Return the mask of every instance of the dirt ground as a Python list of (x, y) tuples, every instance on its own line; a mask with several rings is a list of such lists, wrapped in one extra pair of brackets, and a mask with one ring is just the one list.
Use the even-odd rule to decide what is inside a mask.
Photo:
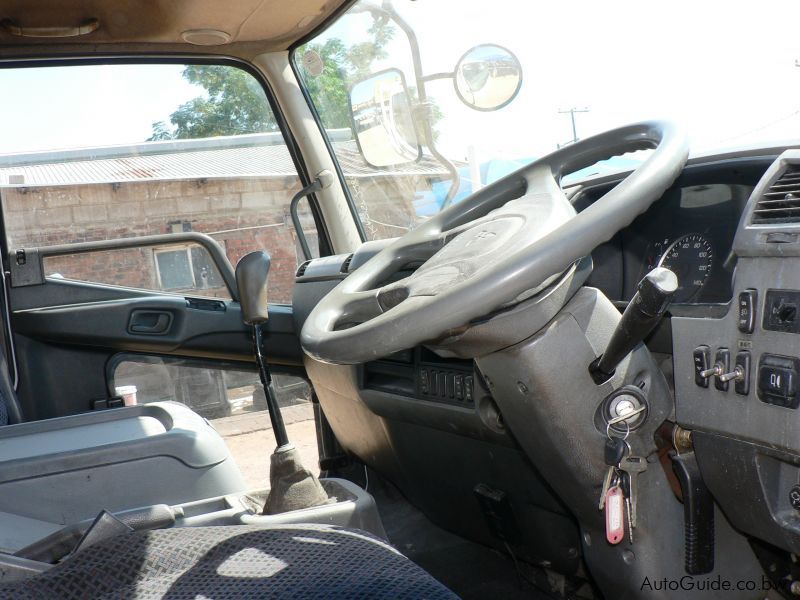
[[(251, 489), (264, 489), (269, 487), (269, 458), (275, 447), (275, 443), (268, 413), (264, 411), (258, 411), (209, 421), (223, 437)], [(319, 474), (315, 424), (313, 418), (313, 407), (309, 402), (283, 408), (282, 412), (289, 439), (299, 450), (305, 466), (313, 472)]]

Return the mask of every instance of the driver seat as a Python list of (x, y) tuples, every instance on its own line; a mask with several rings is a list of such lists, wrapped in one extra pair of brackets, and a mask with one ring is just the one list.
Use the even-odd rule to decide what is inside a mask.
[(386, 543), (367, 533), (335, 526), (305, 524), (301, 525), (192, 527), (135, 532), (110, 538), (78, 552), (45, 572), (25, 580), (0, 584), (0, 599), (42, 598), (81, 599), (123, 598), (179, 600), (201, 598), (225, 599), (244, 598), (337, 598), (454, 599), (455, 595)]

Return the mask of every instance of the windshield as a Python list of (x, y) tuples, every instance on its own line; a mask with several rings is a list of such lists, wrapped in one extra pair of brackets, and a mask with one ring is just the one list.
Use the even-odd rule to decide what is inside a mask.
[[(681, 2), (655, 6), (640, 2), (621, 2), (611, 10), (606, 4), (593, 2), (522, 3), (517, 0), (494, 0), (490, 3), (447, 0), (359, 1), (313, 40), (295, 50), (294, 59), (332, 145), (369, 238), (395, 237), (443, 208), (509, 172), (570, 142), (617, 126), (644, 119), (667, 118), (683, 124), (690, 133), (693, 154), (742, 146), (789, 144), (800, 137), (800, 62), (800, 43), (794, 31), (800, 4), (781, 3), (780, 17), (760, 3), (732, 8), (728, 2)], [(490, 44), (506, 49), (518, 59), (522, 73), (518, 93), (502, 107), (488, 111), (470, 91), (481, 87), (486, 71), (475, 66), (492, 60), (492, 52), (471, 53), (452, 78), (460, 59), (473, 47)], [(417, 129), (417, 140), (398, 126), (382, 152), (370, 154), (360, 133), (376, 121), (398, 123), (397, 113), (405, 114), (400, 97), (400, 79), (405, 82)], [(368, 111), (350, 105), (353, 89), (363, 101), (363, 81), (380, 72), (382, 99)], [(642, 159), (629, 154), (573, 174), (572, 179), (630, 169)], [(404, 24), (419, 44), (419, 64), (414, 69), (413, 41)], [(430, 122), (431, 138), (426, 140), (423, 122)], [(401, 76), (387, 75), (387, 70), (398, 70)], [(422, 154), (414, 155), (418, 141)]]

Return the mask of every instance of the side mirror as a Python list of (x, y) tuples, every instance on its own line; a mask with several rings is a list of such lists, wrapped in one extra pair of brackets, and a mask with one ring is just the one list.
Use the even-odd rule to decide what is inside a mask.
[(235, 275), (244, 323), (248, 325), (257, 325), (268, 321), (268, 305), (267, 284), (271, 261), (269, 254), (265, 251), (254, 251), (241, 258), (236, 267)]
[(461, 101), (471, 108), (481, 111), (494, 111), (506, 106), (517, 96), (522, 83), (522, 70), (521, 65), (513, 53), (499, 45), (487, 44), (474, 47), (465, 53), (457, 63), (454, 75), (454, 85), (456, 93)]
[(353, 123), (353, 128), (360, 151), (366, 162), (374, 167), (384, 167), (400, 165), (418, 160), (421, 156), (421, 148), (417, 137), (411, 105), (411, 101), (402, 72), (396, 69), (389, 69), (373, 75), (355, 84), (350, 91), (350, 101)]

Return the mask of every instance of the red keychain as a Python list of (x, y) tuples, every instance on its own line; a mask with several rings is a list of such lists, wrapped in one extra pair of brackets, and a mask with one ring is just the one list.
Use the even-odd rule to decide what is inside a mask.
[(611, 544), (617, 544), (621, 542), (624, 537), (625, 526), (624, 525), (624, 497), (622, 489), (619, 485), (615, 485), (608, 489), (605, 500), (606, 539)]

